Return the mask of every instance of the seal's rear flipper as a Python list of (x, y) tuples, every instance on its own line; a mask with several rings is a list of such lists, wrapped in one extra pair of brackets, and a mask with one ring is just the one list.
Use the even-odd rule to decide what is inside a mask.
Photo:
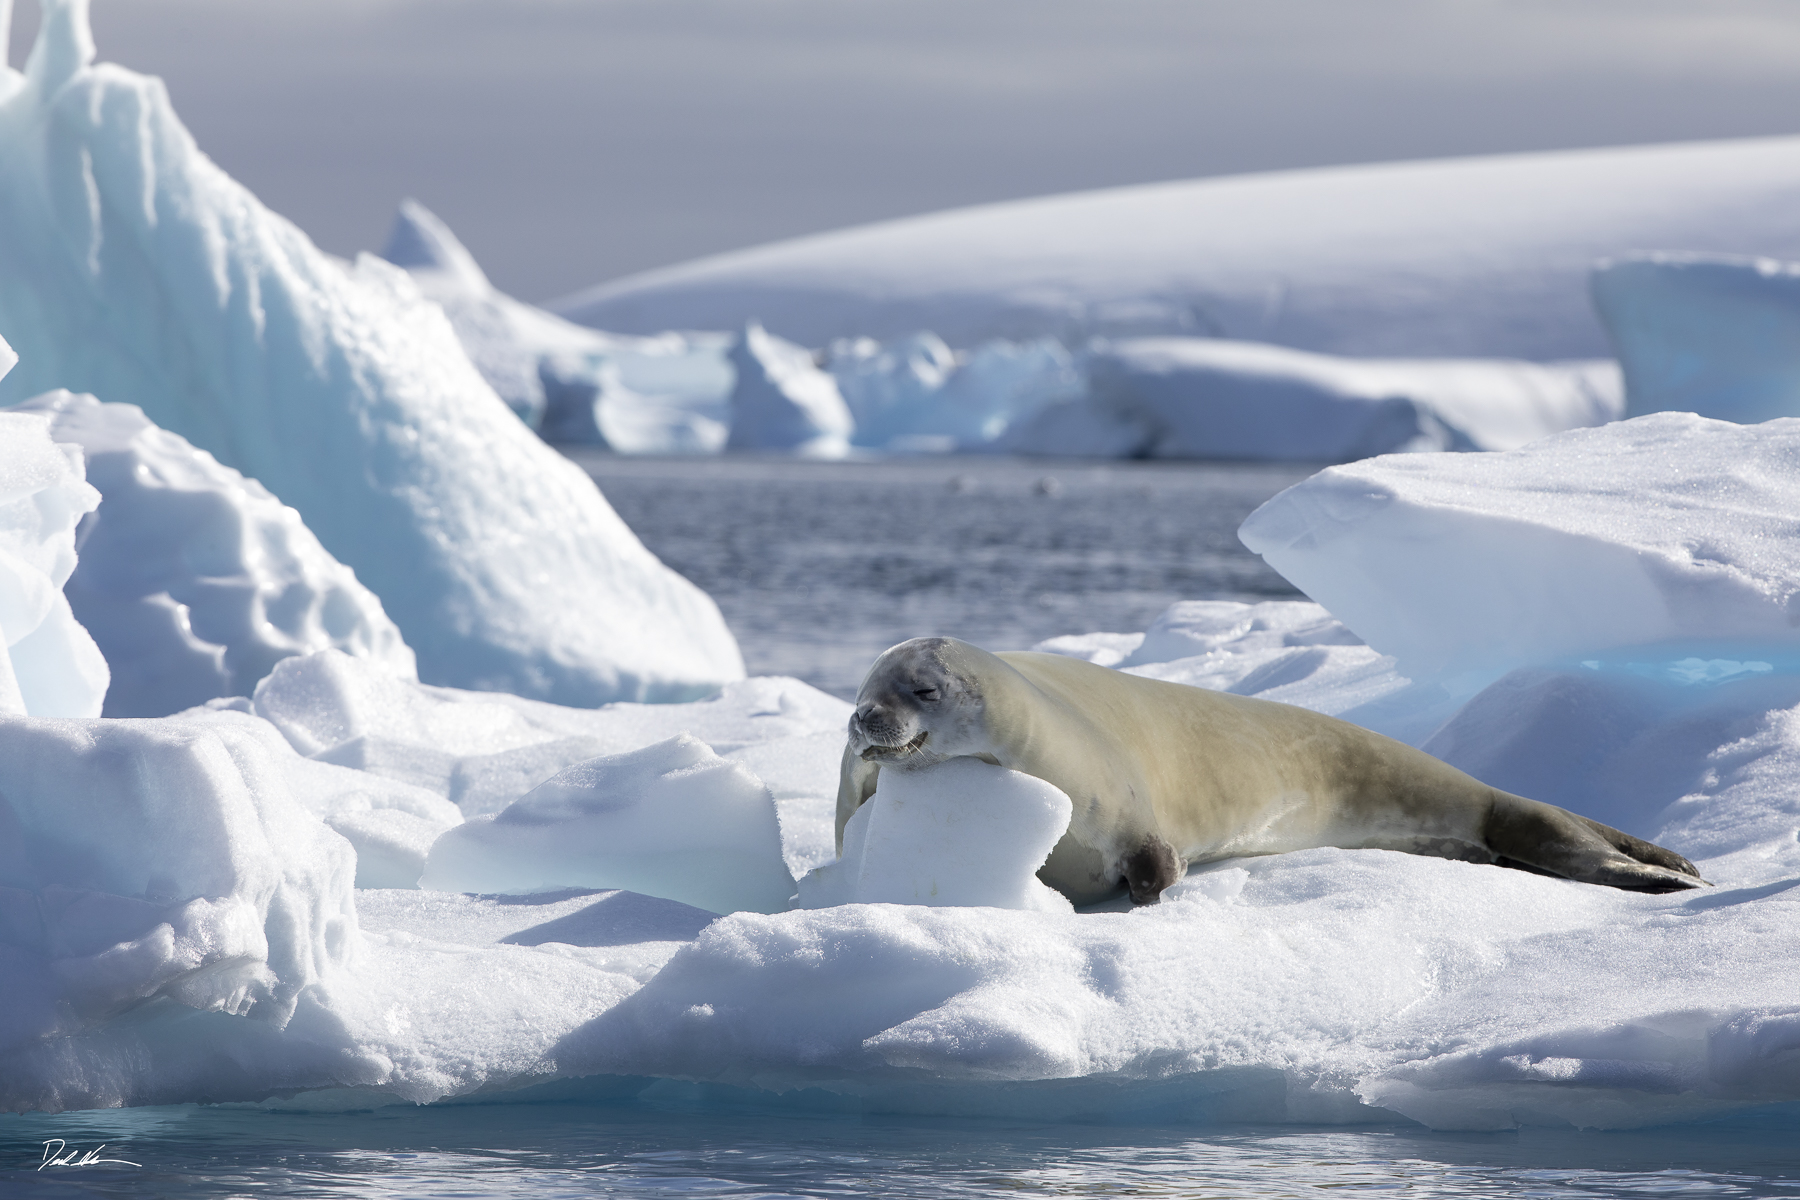
[(1636, 891), (1662, 893), (1708, 886), (1688, 860), (1663, 848), (1553, 806), (1497, 791), (1482, 831), (1486, 846), (1508, 866), (1520, 866), (1578, 881)]

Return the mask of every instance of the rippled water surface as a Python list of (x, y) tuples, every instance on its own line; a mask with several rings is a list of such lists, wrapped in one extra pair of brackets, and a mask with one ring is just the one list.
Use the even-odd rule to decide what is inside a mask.
[(1175, 599), (1292, 597), (1295, 589), (1238, 542), (1235, 529), (1256, 506), (1315, 469), (1282, 465), (1027, 461), (973, 457), (829, 463), (757, 458), (648, 460), (572, 452), (653, 552), (714, 596), (743, 648), (750, 673), (794, 675), (840, 696), (851, 697), (869, 662), (884, 648), (912, 636), (947, 633), (995, 650), (1021, 649), (1051, 636), (1099, 631), (1139, 632)]
[[(1623, 1133), (1533, 1130), (1495, 1134), (1434, 1134), (1414, 1129), (1182, 1128), (661, 1111), (641, 1105), (587, 1103), (380, 1109), (361, 1113), (312, 1114), (192, 1107), (0, 1118), (0, 1196), (29, 1200), (51, 1197), (836, 1197), (1150, 1196), (1155, 1197), (1272, 1197), (1400, 1193), (1410, 1197), (1800, 1197), (1800, 1152), (1790, 1135), (1800, 1115), (1787, 1110), (1726, 1124)], [(141, 1164), (36, 1169), (46, 1137)]]

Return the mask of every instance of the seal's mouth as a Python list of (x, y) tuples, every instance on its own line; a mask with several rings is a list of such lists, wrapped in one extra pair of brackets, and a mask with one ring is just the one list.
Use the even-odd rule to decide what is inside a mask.
[(877, 759), (896, 759), (905, 757), (919, 750), (926, 741), (929, 735), (928, 731), (923, 731), (914, 738), (903, 745), (891, 746), (871, 745), (861, 752), (860, 757), (866, 761)]

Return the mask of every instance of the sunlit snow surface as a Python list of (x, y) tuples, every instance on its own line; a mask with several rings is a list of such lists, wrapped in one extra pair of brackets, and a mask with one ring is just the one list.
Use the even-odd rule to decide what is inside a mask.
[(1588, 303), (1585, 281), (1595, 260), (1647, 249), (1800, 257), (1800, 158), (1790, 137), (1325, 168), (1162, 183), (1021, 200), (912, 217), (744, 249), (608, 282), (551, 305), (557, 313), (597, 328), (643, 333), (669, 328), (732, 328), (753, 317), (781, 336), (818, 346), (838, 337), (896, 337), (929, 328), (954, 346), (1052, 335), (1074, 345), (1094, 336), (1188, 335), (1258, 342), (1350, 356), (1514, 357), (1540, 361), (1597, 357), (1610, 350)]

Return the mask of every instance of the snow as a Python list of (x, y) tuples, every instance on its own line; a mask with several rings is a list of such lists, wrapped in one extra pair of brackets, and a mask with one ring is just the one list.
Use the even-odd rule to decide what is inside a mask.
[[(77, 717), (98, 715), (109, 684), (108, 667), (99, 648), (73, 614), (62, 588), (76, 568), (76, 525), (99, 504), (101, 494), (84, 481), (80, 451), (52, 442), (49, 423), (37, 415), (0, 412), (0, 652), (0, 714)], [(0, 369), (11, 364), (11, 350), (0, 340)]]
[(1560, 435), (1518, 450), (1488, 455), (1386, 457), (1328, 469), (1267, 502), (1242, 525), (1241, 540), (1415, 681), (1488, 680), (1509, 667), (1656, 643), (1716, 646), (1736, 641), (1786, 651), (1800, 644), (1800, 543), (1795, 541), (1800, 421), (1783, 420), (1747, 427), (1680, 413), (1664, 413)]
[(783, 337), (819, 347), (841, 337), (893, 338), (928, 328), (955, 347), (1050, 336), (1076, 346), (1095, 336), (1185, 335), (1267, 343), (1348, 356), (1511, 358), (1547, 361), (1597, 358), (1611, 352), (1587, 299), (1587, 276), (1595, 260), (1655, 248), (1800, 259), (1800, 140), (1769, 138), (1289, 171), (1128, 187), (988, 205), (909, 218), (755, 247), (612, 281), (549, 306), (580, 324), (641, 334), (669, 328), (736, 328), (752, 317)]
[(810, 351), (766, 333), (758, 323), (748, 323), (730, 349), (729, 359), (737, 375), (730, 399), (731, 419), (727, 450), (786, 450), (810, 457), (831, 458), (845, 455), (854, 422), (833, 377), (818, 368)]
[(801, 908), (816, 909), (845, 904), (887, 903), (1071, 912), (1070, 901), (1035, 877), (1066, 830), (1073, 812), (1069, 796), (1045, 781), (970, 758), (959, 758), (911, 771), (883, 771), (876, 792), (848, 819), (842, 856), (802, 877), (797, 899)]
[(1548, 365), (1508, 361), (1353, 359), (1297, 351), (1269, 345), (1198, 338), (1144, 338), (1099, 343), (1083, 356), (1086, 392), (1010, 426), (997, 442), (998, 448), (1022, 454), (1093, 455), (1099, 445), (1109, 454), (1137, 457), (1345, 461), (1391, 452), (1432, 450), (1509, 449), (1567, 429), (1601, 424), (1622, 416), (1623, 402), (1616, 367), (1606, 361)]
[(1631, 415), (1680, 410), (1747, 424), (1800, 414), (1800, 358), (1794, 348), (1800, 333), (1800, 267), (1764, 258), (1659, 253), (1629, 256), (1597, 267), (1592, 281), (1595, 306), (1608, 327), (1625, 373)]
[(24, 75), (7, 72), (0, 102), (0, 145), (12, 166), (0, 180), (0, 328), (22, 362), (0, 385), (0, 403), (61, 387), (140, 407), (150, 419), (259, 483), (298, 512), (323, 546), (372, 590), (413, 649), (424, 678), (456, 686), (506, 689), (583, 706), (619, 699), (690, 699), (743, 675), (739, 651), (710, 600), (651, 556), (611, 510), (589, 479), (516, 421), (467, 359), (440, 307), (426, 299), (410, 274), (369, 255), (350, 267), (328, 257), (204, 157), (176, 116), (160, 81), (93, 61), (85, 2), (52, 3)]
[(88, 482), (100, 491), (101, 504), (80, 529), (80, 560), (63, 589), (76, 619), (91, 633), (112, 672), (104, 716), (161, 716), (222, 696), (247, 696), (279, 659), (329, 647), (372, 660), (400, 675), (415, 676), (414, 656), (374, 595), (323, 549), (295, 512), (259, 486), (174, 434), (155, 427), (137, 407), (57, 390), (12, 408), (49, 417), (53, 440), (82, 448)]
[(686, 733), (627, 753), (587, 760), (560, 771), (494, 815), (477, 817), (448, 831), (434, 844), (419, 886), (437, 891), (520, 894), (586, 887), (621, 888), (717, 912), (784, 910), (794, 893), (794, 880), (784, 864), (776, 807), (770, 790), (740, 763), (726, 761), (693, 736)]
[[(499, 693), (476, 692), (422, 685), (391, 675), (378, 665), (331, 650), (280, 662), (258, 688), (248, 709), (273, 725), (300, 754), (420, 787), (454, 802), (468, 817), (494, 813), (564, 768), (596, 757), (620, 753), (690, 731), (721, 753), (734, 758), (755, 755), (755, 771), (774, 788), (778, 800), (835, 798), (835, 773), (828, 785), (813, 783), (827, 758), (834, 774), (851, 706), (793, 679), (766, 677), (729, 684), (714, 699), (684, 704), (614, 704), (598, 710), (571, 709)], [(822, 759), (817, 740), (821, 734), (836, 740)]]

